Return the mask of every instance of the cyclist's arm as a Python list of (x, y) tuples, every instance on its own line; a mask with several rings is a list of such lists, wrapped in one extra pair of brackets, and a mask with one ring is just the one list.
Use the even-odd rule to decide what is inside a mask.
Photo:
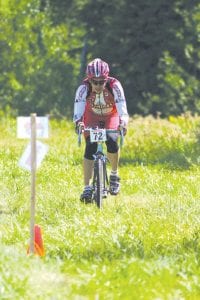
[(85, 109), (86, 102), (87, 90), (87, 86), (83, 84), (79, 86), (76, 92), (75, 97), (74, 106), (74, 110), (73, 121), (76, 123), (80, 120), (82, 119)]
[(113, 92), (116, 106), (118, 114), (119, 114), (120, 120), (121, 121), (123, 122), (125, 126), (128, 124), (129, 117), (127, 109), (126, 101), (123, 88), (121, 84), (117, 79), (113, 86)]

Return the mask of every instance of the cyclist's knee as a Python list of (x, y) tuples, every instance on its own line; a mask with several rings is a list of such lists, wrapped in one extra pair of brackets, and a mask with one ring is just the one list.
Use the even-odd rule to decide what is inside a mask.
[(106, 141), (107, 149), (107, 151), (110, 153), (117, 153), (119, 149), (119, 147), (117, 141), (115, 141), (110, 138)]
[(87, 138), (86, 141), (86, 145), (85, 149), (84, 158), (91, 160), (94, 160), (94, 157), (93, 156), (97, 150), (97, 144), (95, 143), (91, 143), (89, 138)]

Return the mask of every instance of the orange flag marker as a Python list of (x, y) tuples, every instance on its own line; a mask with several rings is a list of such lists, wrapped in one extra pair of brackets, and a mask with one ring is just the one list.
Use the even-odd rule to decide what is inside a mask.
[[(34, 254), (41, 256), (44, 256), (45, 254), (44, 246), (43, 244), (42, 231), (39, 225), (35, 225), (34, 228)], [(27, 250), (27, 254), (31, 253), (30, 252), (30, 245)]]

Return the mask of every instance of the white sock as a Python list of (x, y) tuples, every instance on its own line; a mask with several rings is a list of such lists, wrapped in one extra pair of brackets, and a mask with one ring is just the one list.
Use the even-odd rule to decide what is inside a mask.
[(115, 171), (111, 170), (111, 175), (116, 176), (118, 175), (118, 170)]

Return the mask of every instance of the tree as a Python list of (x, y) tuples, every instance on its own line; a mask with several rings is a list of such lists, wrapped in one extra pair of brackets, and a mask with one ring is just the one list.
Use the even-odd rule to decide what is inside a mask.
[(200, 68), (199, 64), (200, 50), (200, 5), (197, 0), (191, 1), (171, 0), (167, 1), (161, 0), (108, 0), (30, 0), (9, 0), (2, 2), (0, 9), (1, 24), (0, 35), (0, 108), (4, 109), (7, 104), (20, 113), (27, 113), (34, 111), (41, 113), (71, 114), (75, 89), (84, 73), (87, 61), (96, 57), (100, 57), (109, 63), (112, 75), (118, 78), (122, 83), (124, 87), (130, 114), (155, 114), (159, 111), (164, 116), (171, 114), (179, 114), (188, 110), (192, 112), (200, 112), (199, 90)]
[(43, 114), (52, 112), (58, 114), (70, 114), (74, 95), (73, 94), (76, 84), (76, 78), (79, 71), (79, 55), (70, 56), (70, 51), (79, 44), (82, 36), (82, 32), (79, 28), (71, 34), (66, 24), (53, 25), (47, 8), (41, 8), (41, 4), (39, 0), (21, 0), (20, 3), (16, 0), (7, 2), (1, 9), (0, 14), (2, 22), (0, 37), (1, 56), (0, 57), (0, 103), (2, 109), (9, 105), (20, 114), (28, 114), (34, 111), (39, 114)]
[[(125, 88), (130, 113), (155, 114), (159, 111), (165, 116), (171, 113), (179, 114), (187, 110), (191, 110), (192, 112), (199, 111), (199, 69), (198, 65), (199, 49), (199, 6), (198, 1), (188, 2), (169, 0), (170, 1), (158, 0), (153, 1), (145, 0), (112, 0), (108, 1), (102, 0), (89, 0), (83, 2), (81, 8), (73, 10), (69, 10), (73, 15), (73, 20), (75, 14), (79, 23), (86, 28), (88, 43), (88, 60), (96, 57), (100, 57), (108, 62), (111, 67), (111, 73), (122, 81)], [(80, 1), (74, 1), (75, 9)], [(178, 85), (184, 82), (185, 87)], [(62, 0), (58, 1), (63, 4)]]

